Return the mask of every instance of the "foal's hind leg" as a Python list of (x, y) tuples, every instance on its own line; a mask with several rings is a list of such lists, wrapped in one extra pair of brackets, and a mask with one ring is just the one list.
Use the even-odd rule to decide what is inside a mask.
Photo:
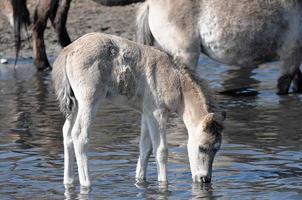
[(166, 138), (166, 124), (167, 118), (166, 113), (160, 110), (156, 110), (151, 114), (146, 115), (147, 117), (147, 121), (150, 135), (152, 143), (153, 149), (153, 153), (155, 157), (157, 165), (158, 177), (158, 181), (163, 182), (167, 182), (167, 168), (168, 150)]
[(152, 152), (152, 145), (150, 136), (148, 130), (148, 125), (146, 120), (144, 114), (142, 114), (141, 125), (141, 132), (140, 136), (139, 149), (140, 153), (137, 165), (136, 172), (136, 179), (139, 180), (145, 180), (146, 178), (146, 171), (148, 163), (148, 160)]
[(78, 100), (78, 112), (76, 120), (73, 128), (71, 133), (74, 146), (75, 153), (77, 162), (79, 178), (81, 186), (89, 187), (91, 183), (90, 182), (88, 166), (88, 160), (87, 155), (89, 136), (90, 127), (94, 119), (98, 103), (99, 102), (93, 101), (88, 101), (90, 100), (84, 101)]
[(72, 129), (74, 125), (77, 114), (77, 110), (76, 110), (68, 116), (65, 121), (63, 128), (64, 148), (64, 184), (67, 185), (72, 184), (74, 181), (74, 160), (75, 162), (74, 148), (71, 133)]
[[(288, 94), (291, 83), (296, 75), (296, 76), (300, 76), (301, 74), (299, 68), (301, 61), (301, 52), (300, 48), (296, 48), (298, 49), (290, 49), (287, 51), (283, 51), (281, 56), (281, 75), (278, 80), (278, 90), (277, 94), (281, 95), (284, 94)], [(296, 81), (302, 81), (298, 79), (302, 77), (296, 77), (299, 78), (295, 80), (293, 84), (300, 84)]]
[(45, 48), (44, 37), (44, 33), (50, 13), (51, 5), (52, 0), (39, 0), (34, 13), (34, 19), (32, 31), (33, 43), (34, 63), (39, 71), (40, 70), (46, 69), (51, 67), (48, 61)]
[(60, 0), (58, 6), (57, 10), (53, 10), (57, 12), (52, 15), (51, 15), (50, 19), (52, 23), (52, 24), (56, 31), (58, 36), (59, 42), (62, 47), (64, 47), (70, 44), (71, 42), (70, 38), (66, 29), (66, 23), (71, 0)]

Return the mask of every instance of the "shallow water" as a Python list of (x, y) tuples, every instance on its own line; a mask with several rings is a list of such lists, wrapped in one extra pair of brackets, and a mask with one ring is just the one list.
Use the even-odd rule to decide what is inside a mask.
[[(137, 186), (134, 179), (136, 162), (138, 155), (138, 139), (140, 120), (139, 114), (131, 110), (119, 108), (108, 104), (99, 111), (92, 133), (89, 154), (93, 189), (89, 192), (80, 189), (77, 180), (76, 187), (65, 191), (62, 183), (63, 173), (63, 148), (61, 130), (63, 118), (58, 110), (51, 84), (50, 73), (37, 73), (34, 67), (24, 62), (15, 71), (8, 65), (0, 65), (0, 137), (0, 199), (116, 199), (232, 199), (302, 199), (302, 129), (301, 125), (302, 95), (277, 96), (275, 86), (278, 73), (277, 63), (263, 65), (256, 69), (239, 69), (218, 64), (202, 57), (198, 70), (200, 75), (209, 81), (209, 85), (216, 93), (217, 100), (220, 106), (227, 112), (226, 129), (223, 136), (223, 145), (215, 159), (212, 183), (203, 185), (192, 184), (185, 143), (187, 136), (183, 123), (177, 117), (170, 120), (168, 133), (169, 147), (169, 188), (159, 186), (156, 180), (156, 167), (153, 158), (148, 168), (148, 182)], [(259, 95), (245, 95), (234, 96), (218, 95), (219, 91), (246, 87), (258, 91)]]

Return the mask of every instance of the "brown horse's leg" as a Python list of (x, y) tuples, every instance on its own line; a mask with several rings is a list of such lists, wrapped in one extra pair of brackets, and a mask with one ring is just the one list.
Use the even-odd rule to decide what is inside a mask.
[(296, 93), (302, 93), (302, 74), (300, 70), (301, 69), (299, 69), (296, 74), (293, 80), (293, 92)]
[(60, 0), (58, 6), (56, 10), (53, 11), (56, 13), (52, 13), (50, 19), (52, 23), (52, 24), (56, 31), (58, 36), (59, 42), (62, 47), (64, 47), (70, 44), (71, 42), (71, 41), (66, 28), (66, 23), (68, 15), (69, 8), (70, 6), (71, 0)]
[(292, 74), (285, 74), (281, 76), (280, 76), (278, 80), (278, 86), (277, 84), (278, 90), (277, 94), (279, 95), (283, 95), (288, 94), (291, 82), (292, 82), (293, 76)]
[(50, 12), (52, 0), (39, 0), (36, 7), (34, 15), (34, 19), (32, 33), (33, 39), (34, 63), (36, 66), (38, 70), (43, 70), (49, 68), (51, 68), (47, 58), (45, 47), (44, 38), (44, 32), (46, 27)]

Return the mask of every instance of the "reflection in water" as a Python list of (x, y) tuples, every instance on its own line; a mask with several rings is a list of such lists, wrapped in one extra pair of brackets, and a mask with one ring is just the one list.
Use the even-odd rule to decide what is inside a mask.
[(151, 183), (145, 182), (136, 182), (135, 186), (142, 191), (137, 194), (137, 197), (141, 198), (150, 199), (154, 199), (167, 200), (171, 193), (171, 191), (169, 191), (169, 188), (167, 183), (156, 183), (156, 185), (152, 185)]
[(15, 73), (0, 66), (0, 137), (0, 189), (1, 199), (146, 199), (253, 199), (302, 199), (302, 156), (301, 149), (302, 139), (301, 134), (302, 128), (299, 122), (302, 108), (302, 95), (277, 96), (275, 87), (278, 73), (275, 63), (255, 69), (239, 69), (218, 64), (206, 59), (201, 59), (198, 73), (209, 81), (209, 85), (216, 91), (246, 87), (253, 88), (260, 93), (255, 96), (243, 97), (216, 95), (220, 107), (227, 111), (226, 129), (223, 136), (223, 143), (222, 148), (215, 159), (212, 184), (192, 184), (186, 147), (187, 136), (185, 128), (180, 119), (173, 115), (168, 127), (169, 157), (169, 185), (160, 185), (156, 180), (156, 165), (152, 157), (148, 169), (148, 182), (135, 183), (135, 168), (138, 155), (138, 142), (140, 115), (132, 110), (116, 107), (110, 104), (100, 109), (92, 131), (89, 154), (93, 188), (90, 192), (80, 187), (77, 180), (74, 187), (65, 189), (62, 183), (63, 175), (63, 148), (61, 130), (63, 122), (63, 116), (59, 112), (51, 84), (50, 72), (36, 73), (34, 66), (26, 66), (27, 71), (21, 64)]
[(217, 197), (214, 197), (213, 193), (213, 189), (210, 183), (202, 184), (204, 185), (196, 184), (193, 183), (192, 186), (192, 195), (194, 200), (196, 199), (200, 199), (211, 200), (215, 199)]
[(223, 86), (226, 90), (231, 89), (241, 88), (248, 87), (257, 87), (260, 81), (256, 79), (253, 77), (254, 73), (254, 71), (253, 73), (254, 68), (246, 67), (230, 67), (226, 74), (222, 74), (221, 77), (222, 84)]
[(90, 199), (90, 195), (89, 195), (91, 191), (91, 190), (85, 187), (80, 187), (80, 190), (81, 191), (77, 192), (75, 187), (69, 187), (65, 188), (65, 190), (64, 194), (65, 200), (72, 200), (76, 199), (81, 200), (86, 200)]

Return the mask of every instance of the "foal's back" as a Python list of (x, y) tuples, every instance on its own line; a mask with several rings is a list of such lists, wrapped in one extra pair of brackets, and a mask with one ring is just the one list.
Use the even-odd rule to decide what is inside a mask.
[(139, 44), (123, 38), (117, 36), (100, 33), (90, 33), (81, 37), (65, 48), (60, 53), (59, 57), (66, 56), (70, 58), (75, 62), (76, 66), (70, 66), (74, 70), (81, 68), (87, 68), (99, 61), (103, 61), (100, 65), (100, 70), (106, 70), (105, 68), (111, 69), (119, 65), (127, 65), (132, 68), (132, 70), (143, 73), (142, 70), (146, 70), (147, 65), (152, 62), (161, 63), (166, 63), (166, 64), (170, 62), (170, 58), (167, 54), (156, 49), (155, 48)]
[[(176, 70), (173, 66), (173, 62), (170, 56), (152, 47), (141, 45), (120, 37), (99, 33), (90, 33), (80, 38), (62, 50), (54, 65), (53, 72), (53, 79), (62, 79), (62, 73), (65, 71), (76, 98), (78, 100), (82, 98), (85, 101), (100, 97), (106, 97), (113, 101), (115, 100), (130, 104), (135, 108), (142, 109), (143, 99), (147, 96), (158, 103), (163, 105), (169, 107), (170, 102), (176, 98), (170, 94), (179, 94), (180, 82)], [(55, 83), (59, 82), (54, 80)]]

